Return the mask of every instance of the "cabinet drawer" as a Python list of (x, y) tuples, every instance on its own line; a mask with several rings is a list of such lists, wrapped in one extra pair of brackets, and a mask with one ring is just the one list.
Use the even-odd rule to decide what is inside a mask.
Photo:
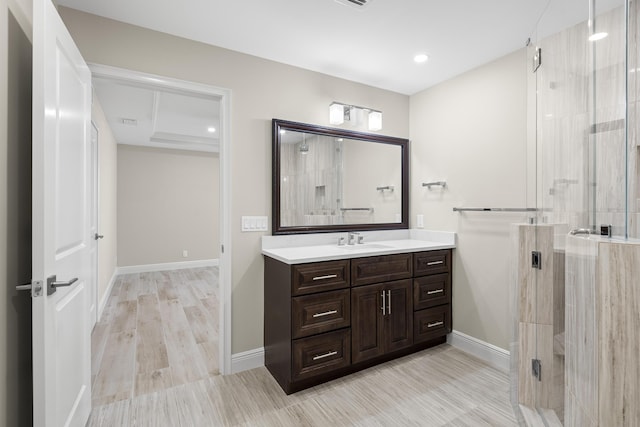
[(352, 259), (351, 264), (352, 286), (379, 283), (409, 278), (412, 276), (412, 254), (398, 254), (396, 255), (389, 255)]
[(439, 250), (415, 253), (413, 256), (414, 258), (414, 276), (421, 276), (433, 274), (451, 272), (451, 250), (445, 249), (447, 250)]
[(339, 261), (332, 261), (295, 265), (292, 267), (292, 295), (301, 295), (331, 290), (346, 288), (349, 286), (349, 260), (341, 260)]
[(451, 305), (445, 305), (414, 312), (414, 343), (422, 342), (441, 337), (451, 332)]
[(351, 356), (350, 349), (350, 328), (337, 331), (300, 339), (293, 341), (293, 381), (300, 380), (336, 370), (350, 365)]
[(348, 288), (344, 290), (294, 297), (292, 300), (292, 329), (293, 338), (298, 338), (329, 331), (350, 326), (350, 292)]
[(451, 303), (451, 277), (449, 273), (437, 274), (415, 278), (413, 282), (414, 287), (413, 292), (414, 310), (421, 310), (427, 308)]

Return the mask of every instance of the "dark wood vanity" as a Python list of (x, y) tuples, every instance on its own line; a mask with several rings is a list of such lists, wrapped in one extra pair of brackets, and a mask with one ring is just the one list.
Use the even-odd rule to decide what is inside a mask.
[(451, 249), (426, 251), (297, 264), (288, 264), (266, 256), (264, 273), (265, 293), (264, 319), (265, 365), (287, 394), (366, 368), (370, 366), (445, 342), (447, 333), (451, 332)]

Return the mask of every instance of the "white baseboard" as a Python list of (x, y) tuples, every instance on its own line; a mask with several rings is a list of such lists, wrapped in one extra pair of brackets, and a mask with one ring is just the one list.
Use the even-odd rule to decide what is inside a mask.
[(165, 271), (183, 269), (204, 267), (219, 266), (219, 259), (208, 259), (204, 260), (186, 261), (168, 263), (152, 264), (128, 266), (122, 266), (117, 268), (117, 274), (127, 274), (147, 272)]
[(255, 349), (239, 353), (232, 354), (231, 367), (231, 372), (232, 374), (264, 366), (264, 347)]
[(101, 318), (107, 303), (110, 296), (118, 274), (118, 269), (116, 268), (113, 273), (110, 280), (105, 293), (101, 297), (99, 304), (97, 316), (97, 321), (99, 322)]
[(509, 372), (510, 368), (510, 352), (499, 347), (470, 336), (458, 331), (454, 330), (447, 337), (447, 342), (451, 345), (476, 357), (483, 360), (493, 367), (505, 372)]

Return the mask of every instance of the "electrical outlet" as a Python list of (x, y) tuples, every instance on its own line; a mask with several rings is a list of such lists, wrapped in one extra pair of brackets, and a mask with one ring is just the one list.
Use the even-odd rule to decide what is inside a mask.
[(417, 217), (417, 222), (416, 227), (419, 228), (424, 228), (424, 215), (422, 214), (418, 214)]
[(183, 250), (182, 253), (183, 258), (187, 258), (188, 256), (188, 252), (187, 250)]

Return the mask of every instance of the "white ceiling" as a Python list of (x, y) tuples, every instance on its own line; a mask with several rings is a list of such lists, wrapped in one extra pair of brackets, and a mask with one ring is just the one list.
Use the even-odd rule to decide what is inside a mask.
[[(412, 94), (504, 55), (524, 46), (549, 0), (372, 0), (363, 9), (344, 5), (334, 0), (184, 0), (180, 1), (136, 0), (58, 0), (61, 5), (144, 27), (355, 81), (405, 94)], [(576, 3), (584, 10), (588, 5), (588, 0), (555, 0), (570, 11)], [(426, 52), (431, 57), (427, 63), (419, 65), (413, 62), (414, 54)], [(574, 23), (579, 21), (574, 16), (562, 17)]]
[[(119, 144), (138, 145), (166, 148), (214, 152), (219, 152), (219, 141), (220, 125), (219, 121), (220, 109), (219, 101), (215, 99), (160, 90), (156, 88), (129, 84), (114, 80), (94, 78), (93, 83), (96, 94), (105, 113), (107, 120), (116, 140)], [(208, 128), (215, 128), (212, 133)]]
[[(335, 0), (183, 0), (179, 2), (164, 0), (58, 0), (58, 4), (128, 23), (316, 71), (404, 94), (415, 93), (523, 47), (530, 36), (535, 40), (587, 19), (590, 0), (383, 0), (371, 0), (363, 9), (344, 5)], [(117, 82), (95, 79), (96, 92), (119, 143), (195, 150), (218, 151), (219, 103), (172, 93), (161, 93), (151, 88), (134, 87)], [(624, 0), (596, 0), (597, 13), (624, 4)], [(415, 64), (412, 57), (421, 51), (431, 56), (426, 64)], [(122, 124), (123, 117), (137, 120), (137, 126)], [(205, 130), (213, 125), (218, 131), (214, 136)]]

